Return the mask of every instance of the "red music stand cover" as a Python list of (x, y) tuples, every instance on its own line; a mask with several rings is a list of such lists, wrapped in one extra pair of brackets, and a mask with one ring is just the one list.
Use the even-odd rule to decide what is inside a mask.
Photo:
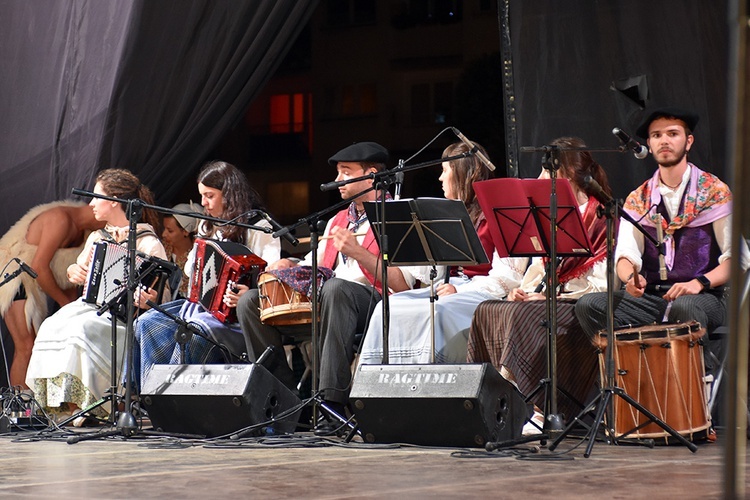
[[(488, 221), (490, 232), (500, 257), (515, 256), (549, 256), (551, 226), (550, 205), (551, 179), (531, 179), (501, 178), (473, 183), (473, 186), (480, 205)], [(561, 257), (578, 257), (591, 255), (591, 245), (572, 189), (567, 179), (556, 179), (557, 208), (556, 241), (556, 254)]]

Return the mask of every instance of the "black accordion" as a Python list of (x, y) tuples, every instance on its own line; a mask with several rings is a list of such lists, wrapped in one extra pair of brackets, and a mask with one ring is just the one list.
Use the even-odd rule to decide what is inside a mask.
[(236, 322), (235, 311), (224, 304), (223, 297), (228, 287), (234, 284), (245, 284), (252, 288), (257, 286), (257, 275), (265, 269), (266, 261), (256, 255), (246, 246), (235, 242), (206, 239), (198, 239), (195, 242), (194, 250), (195, 256), (190, 282), (189, 302), (202, 304), (204, 308), (222, 322)]
[[(83, 301), (100, 306), (108, 304), (122, 294), (123, 298), (121, 304), (125, 304), (126, 299), (123, 293), (127, 286), (128, 276), (128, 252), (127, 247), (113, 242), (105, 241), (99, 241), (93, 245), (93, 255), (90, 263), (88, 275), (83, 294)], [(165, 288), (169, 285), (173, 289), (175, 275), (179, 283), (181, 275), (176, 265), (163, 259), (136, 252), (136, 278), (140, 284), (156, 290), (158, 294), (157, 302), (161, 302)]]

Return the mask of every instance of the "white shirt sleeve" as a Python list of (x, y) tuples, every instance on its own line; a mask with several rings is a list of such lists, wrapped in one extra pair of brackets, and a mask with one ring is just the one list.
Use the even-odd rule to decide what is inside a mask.
[[(270, 264), (279, 260), (281, 247), (279, 238), (274, 238), (272, 234), (257, 230), (248, 229), (247, 234), (247, 245), (251, 250), (255, 254)], [(265, 220), (260, 220), (255, 225), (262, 227), (271, 227), (270, 223)]]
[(500, 258), (496, 250), (493, 254), (492, 267), (487, 276), (475, 276), (468, 282), (457, 286), (457, 292), (476, 291), (484, 293), (496, 299), (502, 299), (506, 297), (511, 290), (520, 286), (528, 261), (528, 257), (512, 257)]

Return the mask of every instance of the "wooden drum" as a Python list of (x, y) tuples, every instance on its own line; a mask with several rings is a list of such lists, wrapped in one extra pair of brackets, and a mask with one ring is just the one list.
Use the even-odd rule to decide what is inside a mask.
[[(650, 325), (634, 328), (620, 329), (615, 332), (614, 368), (616, 385), (678, 433), (692, 439), (695, 433), (704, 433), (711, 426), (704, 381), (705, 371), (702, 345), (699, 341), (706, 331), (696, 321), (691, 323)], [(669, 437), (669, 434), (622, 398), (614, 396), (614, 429), (616, 437), (654, 438)], [(602, 331), (597, 335), (602, 382), (606, 385), (605, 356), (604, 352), (607, 346), (606, 332)]]
[(264, 273), (259, 276), (258, 283), (260, 307), (260, 318), (263, 323), (275, 326), (310, 324), (312, 320), (312, 306), (307, 296), (296, 291), (286, 284), (280, 281), (274, 274)]

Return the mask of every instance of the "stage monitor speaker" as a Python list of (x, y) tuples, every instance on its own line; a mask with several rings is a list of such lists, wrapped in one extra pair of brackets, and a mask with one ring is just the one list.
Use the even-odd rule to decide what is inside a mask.
[(399, 442), (435, 446), (466, 447), (483, 447), (487, 441), (508, 441), (520, 437), (524, 424), (534, 411), (513, 384), (504, 379), (490, 363), (478, 364), (384, 365), (360, 365), (356, 372), (350, 396), (356, 419), (366, 442), (392, 443)]
[[(154, 428), (166, 432), (202, 435), (213, 437), (227, 435), (250, 426), (274, 420), (281, 414), (300, 405), (300, 399), (285, 386), (265, 368), (258, 364), (234, 364), (230, 365), (155, 365), (144, 381), (141, 399)], [(297, 411), (290, 415), (282, 417), (265, 427), (271, 428), (277, 434), (294, 432), (301, 412)], [(254, 435), (265, 434), (268, 429), (259, 429)]]

